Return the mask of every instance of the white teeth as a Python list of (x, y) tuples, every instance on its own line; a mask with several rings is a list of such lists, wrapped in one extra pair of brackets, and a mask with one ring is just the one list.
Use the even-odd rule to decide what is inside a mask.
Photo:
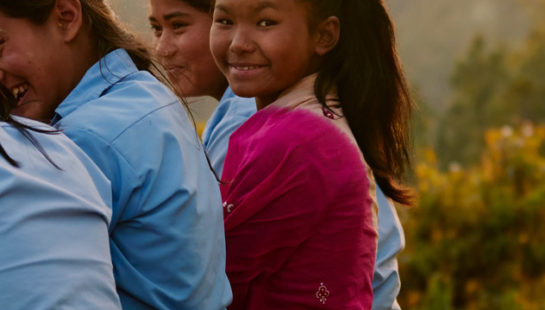
[(258, 68), (256, 67), (258, 66), (242, 66), (244, 67), (239, 67), (236, 69), (243, 71), (248, 71), (254, 69)]
[(12, 91), (13, 96), (18, 100), (21, 98), (28, 89), (28, 85), (25, 84), (18, 87), (13, 88)]

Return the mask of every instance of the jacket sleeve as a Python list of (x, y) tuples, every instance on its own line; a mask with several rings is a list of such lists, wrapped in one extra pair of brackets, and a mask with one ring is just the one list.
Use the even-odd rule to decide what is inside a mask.
[(373, 307), (374, 310), (396, 310), (401, 309), (396, 300), (400, 290), (400, 280), (397, 260), (396, 256), (404, 247), (405, 242), (403, 230), (394, 206), (392, 202), (386, 198), (382, 191), (377, 184), (378, 221), (379, 237), (377, 251), (377, 258), (372, 285), (374, 294)]

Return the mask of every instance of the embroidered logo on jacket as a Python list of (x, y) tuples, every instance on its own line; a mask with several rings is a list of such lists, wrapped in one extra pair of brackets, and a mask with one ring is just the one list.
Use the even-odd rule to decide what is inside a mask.
[(232, 210), (232, 209), (234, 206), (233, 204), (229, 204), (226, 202), (223, 203), (223, 209), (224, 207), (229, 214)]
[(328, 296), (330, 295), (330, 291), (327, 288), (323, 283), (320, 283), (318, 290), (315, 295), (322, 304), (325, 304)]

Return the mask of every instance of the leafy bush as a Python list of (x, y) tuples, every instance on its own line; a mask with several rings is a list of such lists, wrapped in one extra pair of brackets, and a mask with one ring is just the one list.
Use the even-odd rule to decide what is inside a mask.
[(400, 301), (405, 309), (545, 309), (545, 246), (545, 144), (545, 126), (534, 126), (529, 122), (515, 128), (507, 127), (487, 130), (484, 139), (485, 143), (480, 162), (467, 167), (452, 162), (445, 173), (440, 168), (434, 152), (430, 149), (422, 151), (415, 167), (415, 185), (420, 196), (420, 203), (415, 209), (402, 212), (407, 241), (407, 249), (399, 255), (402, 286)]

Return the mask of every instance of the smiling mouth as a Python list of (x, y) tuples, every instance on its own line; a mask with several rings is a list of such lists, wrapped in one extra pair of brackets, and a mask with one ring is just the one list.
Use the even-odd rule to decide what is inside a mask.
[(11, 89), (11, 91), (15, 99), (20, 103), (20, 101), (24, 96), (27, 92), (29, 88), (29, 86), (28, 84), (25, 84), (18, 86)]
[(237, 70), (242, 71), (249, 71), (258, 69), (264, 67), (263, 65), (238, 65), (232, 64), (229, 66)]

